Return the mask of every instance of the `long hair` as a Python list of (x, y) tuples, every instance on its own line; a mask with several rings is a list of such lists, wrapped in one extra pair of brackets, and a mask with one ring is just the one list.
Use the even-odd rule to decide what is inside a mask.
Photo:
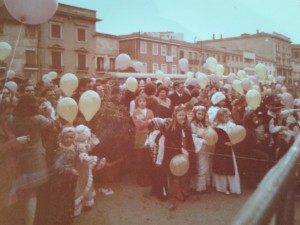
[[(207, 127), (206, 125), (208, 122), (207, 114), (207, 110), (205, 106), (204, 106), (198, 105), (200, 106), (194, 106), (193, 110), (194, 116), (193, 121), (197, 123), (197, 124), (201, 124), (205, 127)], [(205, 114), (204, 118), (201, 120), (198, 119), (196, 115), (196, 113), (199, 111), (203, 111)]]
[(214, 120), (214, 125), (217, 126), (218, 126), (218, 125), (223, 123), (223, 121), (221, 121), (224, 115), (226, 114), (230, 115), (231, 114), (229, 110), (226, 108), (220, 108), (218, 111)]
[(177, 126), (179, 125), (177, 121), (177, 115), (179, 112), (184, 111), (186, 115), (185, 116), (185, 124), (184, 122), (183, 127), (187, 128), (189, 127), (189, 123), (187, 121), (187, 116), (186, 112), (187, 114), (186, 108), (185, 106), (181, 104), (181, 105), (176, 106), (174, 109), (172, 116), (172, 120), (168, 127), (166, 128), (172, 130), (172, 131), (176, 130)]
[(38, 101), (36, 97), (34, 95), (30, 94), (25, 94), (20, 97), (18, 102), (16, 106), (13, 114), (14, 116), (23, 117), (30, 117), (34, 116), (38, 114)]

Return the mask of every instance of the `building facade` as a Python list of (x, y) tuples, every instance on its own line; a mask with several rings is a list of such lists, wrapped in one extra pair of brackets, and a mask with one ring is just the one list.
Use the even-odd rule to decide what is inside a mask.
[(218, 40), (213, 35), (213, 39), (199, 42), (197, 43), (204, 43), (212, 47), (218, 47), (223, 48), (240, 51), (245, 51), (254, 52), (258, 56), (275, 63), (276, 69), (276, 75), (281, 75), (285, 76), (288, 83), (292, 83), (292, 76), (291, 53), (291, 42), (289, 38), (282, 35), (274, 32), (271, 34), (266, 33), (257, 31), (257, 33), (252, 35), (248, 34), (243, 34), (239, 37), (225, 38), (220, 37)]
[(296, 45), (292, 45), (292, 65), (293, 71), (292, 78), (294, 85), (296, 81), (297, 87), (300, 83), (300, 47), (299, 43), (298, 45), (294, 44)]
[(40, 80), (42, 75), (54, 70), (60, 75), (67, 73), (73, 73), (80, 77), (92, 73), (96, 73), (95, 59), (96, 39), (96, 34), (95, 23), (101, 20), (96, 18), (96, 11), (60, 4), (58, 9), (53, 17), (48, 21), (40, 25), (32, 26), (22, 24), (14, 19), (7, 11), (3, 4), (0, 8), (0, 39), (10, 44), (14, 50), (17, 38), (20, 31), (20, 36), (13, 60), (9, 57), (6, 61), (0, 62), (0, 72), (2, 77), (5, 76), (5, 72), (11, 63), (10, 69), (14, 70), (18, 76), (29, 79)]

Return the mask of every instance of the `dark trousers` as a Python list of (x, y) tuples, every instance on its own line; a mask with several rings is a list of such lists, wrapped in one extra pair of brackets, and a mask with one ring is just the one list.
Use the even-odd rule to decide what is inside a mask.
[[(157, 166), (153, 163), (152, 162), (151, 169), (151, 180), (152, 190), (152, 194), (160, 198), (165, 196), (166, 198), (168, 195), (168, 188), (167, 175), (167, 171), (162, 164), (162, 166)], [(165, 191), (167, 193), (164, 193), (164, 189)]]

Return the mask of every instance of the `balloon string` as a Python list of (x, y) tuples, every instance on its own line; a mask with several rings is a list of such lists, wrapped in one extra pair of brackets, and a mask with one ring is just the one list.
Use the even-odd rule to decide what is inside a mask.
[[(22, 22), (19, 30), (19, 33), (17, 38), (15, 46), (10, 62), (8, 69), (6, 72), (6, 76), (3, 88), (1, 93), (3, 94), (3, 92), (5, 88), (5, 86), (8, 80), (8, 76), (7, 71), (9, 71), (10, 70), (15, 56), (16, 50), (18, 46), (19, 42), (22, 29), (23, 25)], [(0, 101), (0, 103), (2, 103), (3, 97), (3, 95)]]
[(9, 66), (8, 70), (10, 70), (13, 62), (17, 47), (18, 47), (19, 42), (22, 29), (23, 25), (22, 22), (19, 30), (19, 32), (18, 37), (16, 41), (15, 47), (13, 53)]
[[(279, 161), (273, 160), (261, 159), (257, 158), (242, 156), (236, 155), (236, 153), (239, 151), (235, 151), (233, 148), (234, 154), (235, 152), (235, 158), (238, 159), (243, 159), (247, 160), (263, 162), (272, 163), (276, 163)], [(203, 155), (217, 156), (228, 157), (232, 157), (232, 155), (228, 155), (212, 152), (201, 152), (201, 151), (196, 153), (196, 152), (192, 150), (186, 149), (189, 152), (193, 152), (200, 155), (200, 154)], [(181, 148), (178, 148), (165, 146), (165, 148), (176, 150), (181, 150)], [(141, 144), (141, 142), (137, 142), (137, 144)], [(144, 147), (148, 149), (150, 147), (146, 147), (146, 146)]]

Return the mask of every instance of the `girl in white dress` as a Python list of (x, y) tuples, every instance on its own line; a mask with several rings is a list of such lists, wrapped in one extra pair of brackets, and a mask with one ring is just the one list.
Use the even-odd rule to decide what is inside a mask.
[(232, 193), (237, 194), (241, 194), (240, 179), (237, 165), (234, 150), (228, 135), (231, 130), (236, 124), (230, 120), (230, 111), (225, 108), (221, 108), (217, 113), (215, 120), (214, 126), (216, 131), (218, 135), (218, 140), (215, 146), (212, 169), (213, 173), (213, 180), (217, 191), (222, 192), (228, 194)]
[(196, 175), (191, 178), (191, 182), (190, 184), (191, 188), (198, 192), (203, 192), (207, 190), (208, 186), (210, 186), (210, 176), (211, 178), (210, 171), (210, 156), (213, 151), (213, 146), (209, 146), (203, 138), (203, 134), (205, 129), (209, 126), (209, 121), (207, 117), (207, 112), (206, 107), (202, 106), (196, 106), (193, 108), (194, 118), (191, 124), (191, 128), (197, 156), (197, 168), (198, 170)]

